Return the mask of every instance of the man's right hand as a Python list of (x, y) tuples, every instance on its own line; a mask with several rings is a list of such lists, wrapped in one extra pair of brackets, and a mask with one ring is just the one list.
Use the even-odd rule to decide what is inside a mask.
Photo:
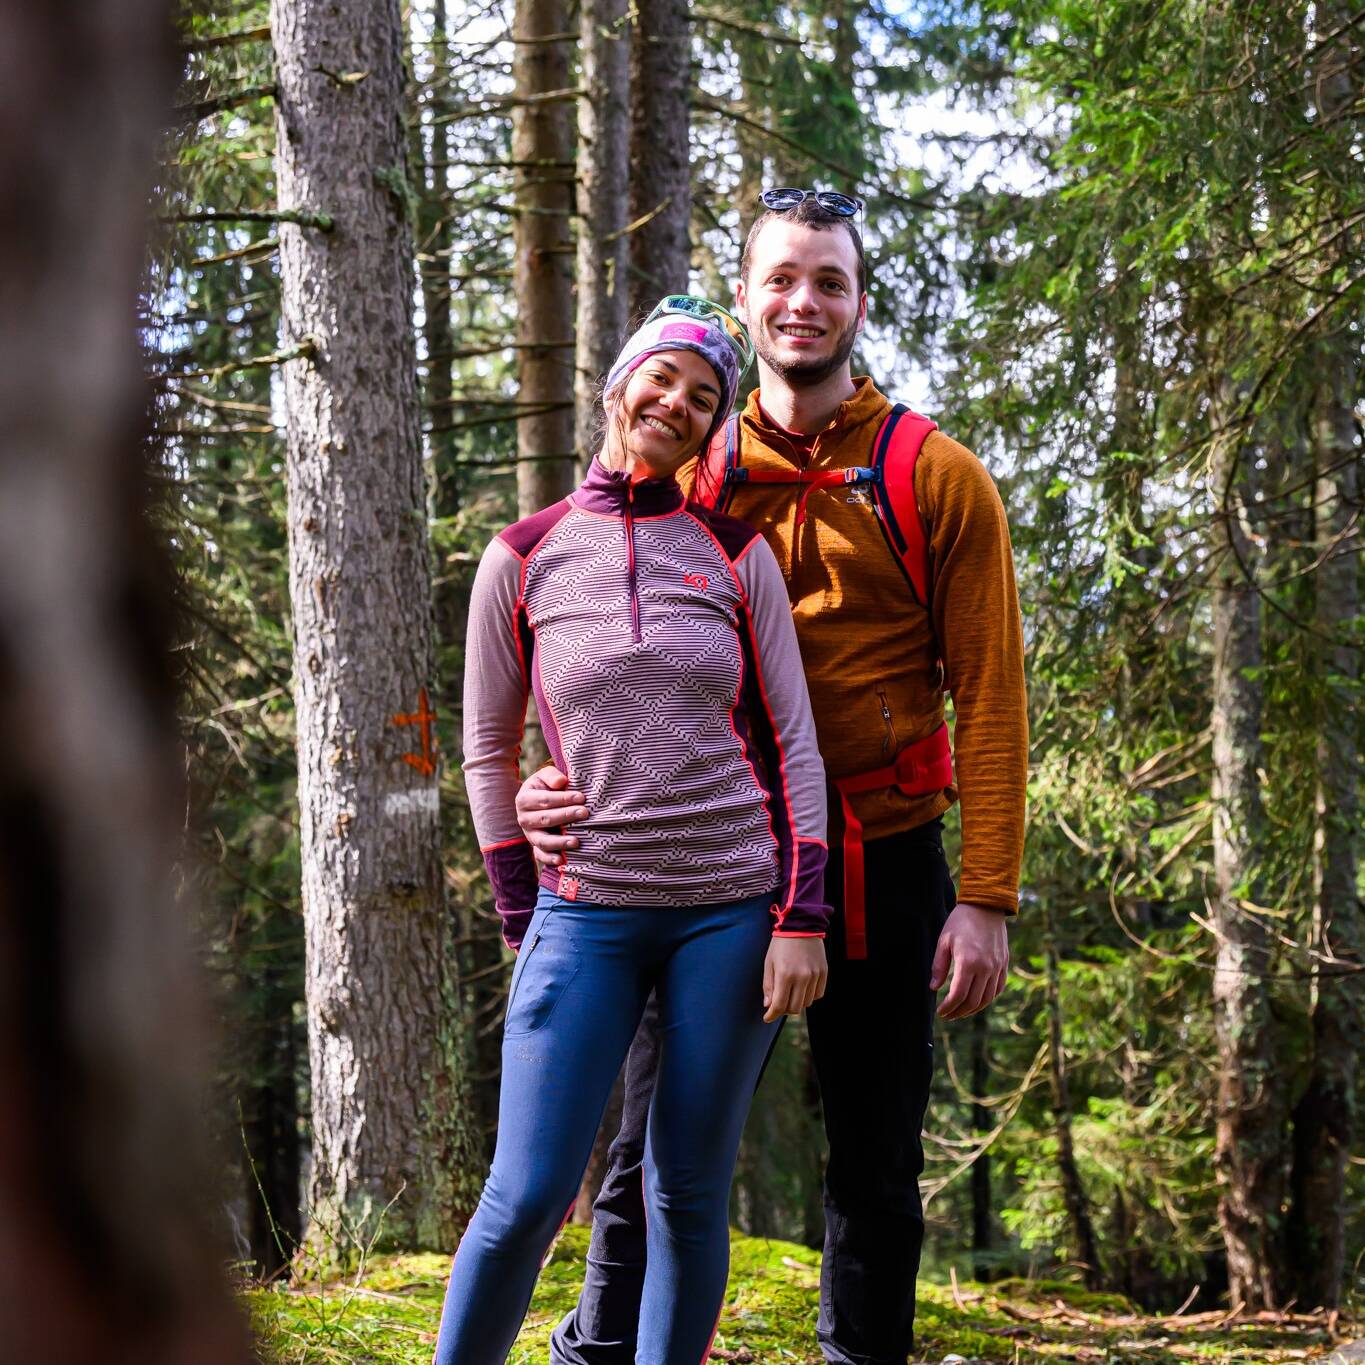
[(551, 765), (538, 770), (524, 781), (516, 797), (517, 820), (532, 848), (537, 863), (546, 867), (556, 867), (564, 862), (564, 852), (578, 847), (578, 838), (562, 832), (562, 826), (585, 819), (589, 814), (583, 793), (569, 789), (568, 777)]

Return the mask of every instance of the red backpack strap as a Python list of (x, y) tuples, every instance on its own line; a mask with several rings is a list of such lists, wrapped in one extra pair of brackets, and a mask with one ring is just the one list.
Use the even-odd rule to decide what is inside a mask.
[(739, 414), (731, 414), (706, 448), (697, 458), (697, 467), (692, 494), (693, 500), (708, 508), (724, 511), (730, 500), (733, 482), (732, 472), (739, 466)]
[(933, 421), (897, 403), (886, 417), (874, 443), (873, 468), (878, 474), (873, 486), (873, 496), (889, 542), (920, 604), (928, 609), (931, 593), (929, 543), (915, 497), (914, 474), (918, 458), (926, 437), (937, 428)]

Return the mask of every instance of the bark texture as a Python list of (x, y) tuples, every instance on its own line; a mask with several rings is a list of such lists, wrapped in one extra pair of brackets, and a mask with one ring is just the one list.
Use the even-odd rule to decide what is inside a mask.
[(333, 232), (282, 224), (280, 255), (285, 344), (311, 346), (312, 355), (286, 365), (290, 566), (313, 1137), (310, 1240), (343, 1255), (359, 1244), (448, 1250), (469, 1204), (450, 925), (444, 907), (437, 796), (438, 759), (429, 702), (436, 697), (429, 562), (412, 325), (413, 250), (402, 122), (403, 37), (397, 0), (273, 0), (270, 17), (278, 67), (277, 161), (280, 207), (326, 212), (336, 224)]
[(1308, 1083), (1294, 1111), (1292, 1204), (1285, 1264), (1292, 1282), (1285, 1287), (1305, 1308), (1338, 1306), (1346, 1268), (1347, 1162), (1356, 1135), (1358, 1067), (1365, 986), (1360, 969), (1365, 957), (1365, 929), (1357, 887), (1360, 771), (1357, 740), (1360, 657), (1348, 634), (1360, 612), (1359, 568), (1361, 500), (1352, 405), (1356, 370), (1344, 335), (1324, 365), (1325, 377), (1314, 421), (1314, 450), (1318, 473), (1314, 500), (1318, 515), (1315, 623), (1323, 643), (1321, 672), (1324, 690), (1317, 747), (1317, 828), (1314, 855), (1313, 977), (1310, 1010), (1313, 1050)]
[[(988, 1148), (975, 1159), (971, 1171), (973, 1278), (982, 1283), (994, 1278), (994, 1270), (990, 1263), (990, 1255), (993, 1249), (993, 1223), (991, 1205), (991, 1155)], [(990, 1112), (981, 1101), (985, 1098), (989, 1081), (989, 1055), (988, 1050), (989, 1012), (981, 1011), (972, 1017), (970, 1029), (971, 1047), (971, 1088), (973, 1099), (971, 1110), (972, 1133), (979, 1137), (989, 1133), (992, 1126)]]
[(687, 292), (690, 272), (689, 229), (691, 202), (689, 148), (690, 35), (686, 0), (652, 0), (639, 8), (631, 53), (630, 222), (641, 224), (631, 233), (629, 310), (632, 318), (647, 313), (663, 294)]
[(629, 183), (629, 33), (626, 0), (582, 0), (580, 52), (584, 95), (579, 104), (576, 377), (576, 447), (582, 466), (594, 452), (598, 421), (597, 386), (624, 339), (627, 321), (627, 277), (628, 239), (625, 235), (627, 200), (622, 188)]
[(736, 122), (735, 133), (739, 172), (735, 195), (739, 216), (739, 238), (742, 245), (759, 214), (764, 210), (759, 196), (767, 187), (767, 139), (759, 126), (767, 120), (767, 93), (772, 47), (756, 34), (739, 31), (732, 40), (738, 59), (741, 99), (748, 122)]
[[(1213, 991), (1218, 1060), (1215, 1167), (1219, 1186), (1219, 1221), (1227, 1252), (1230, 1300), (1252, 1311), (1276, 1305), (1275, 1275), (1284, 1181), (1285, 1080), (1276, 1045), (1277, 1025), (1269, 994), (1271, 939), (1266, 923), (1243, 907), (1259, 903), (1257, 888), (1264, 836), (1264, 815), (1259, 784), (1263, 764), (1260, 600), (1255, 588), (1256, 554), (1248, 531), (1252, 514), (1254, 453), (1231, 438), (1218, 439), (1211, 460), (1216, 568), (1213, 596), (1214, 652), (1212, 686), (1214, 917), (1217, 942)], [(1234, 401), (1228, 393), (1223, 417)]]
[(1103, 1282), (1088, 1198), (1076, 1163), (1072, 1131), (1073, 1112), (1070, 1097), (1063, 1037), (1059, 963), (1052, 912), (1045, 900), (1043, 911), (1049, 1058), (1049, 1080), (1055, 1131), (1058, 1143), (1058, 1170), (1069, 1227), (1075, 1248), (1075, 1258), (1081, 1265), (1086, 1287), (1099, 1289)]
[(565, 99), (541, 98), (565, 92), (569, 85), (569, 44), (564, 41), (534, 41), (567, 32), (567, 7), (563, 0), (516, 0), (513, 35), (517, 41), (512, 65), (518, 101), (513, 110), (512, 157), (516, 164), (514, 289), (517, 305), (516, 339), (519, 347), (518, 514), (526, 516), (564, 497), (576, 485), (573, 276), (570, 219), (575, 206), (573, 166), (573, 105)]
[(137, 344), (136, 311), (160, 127), (168, 115), (175, 71), (167, 6), (158, 0), (59, 0), (0, 8), (0, 554), (0, 1085), (5, 1111), (0, 1127), (0, 1357), (46, 1365), (245, 1365), (251, 1355), (218, 1268), (223, 1250), (206, 1233), (210, 1178), (199, 1139), (203, 985), (196, 975), (171, 875), (185, 809), (171, 670), (168, 573), (150, 527), (144, 447), (146, 388)]
[[(1361, 612), (1359, 567), (1361, 502), (1360, 463), (1352, 405), (1358, 392), (1357, 344), (1347, 328), (1325, 341), (1321, 379), (1313, 421), (1316, 528), (1315, 623), (1321, 645), (1322, 700), (1317, 751), (1317, 825), (1314, 859), (1313, 979), (1310, 1012), (1314, 1052), (1308, 1082), (1294, 1115), (1291, 1215), (1287, 1231), (1288, 1289), (1304, 1307), (1339, 1305), (1346, 1271), (1347, 1163), (1357, 1134), (1357, 1079), (1365, 997), (1365, 927), (1357, 885), (1360, 848), (1360, 774), (1358, 732), (1360, 652), (1351, 635)], [(1360, 88), (1363, 56), (1344, 5), (1328, 3), (1315, 9), (1317, 32), (1338, 35), (1320, 50), (1313, 92), (1320, 117), (1338, 118)], [(1342, 243), (1322, 264), (1326, 283), (1335, 284), (1334, 271), (1349, 269), (1351, 244)]]
[[(430, 164), (424, 165), (425, 152), (424, 131), (419, 123), (413, 128), (414, 166), (422, 165), (424, 194), (418, 220), (418, 247), (423, 305), (423, 334), (426, 357), (424, 404), (432, 431), (428, 452), (436, 479), (447, 472), (446, 486), (435, 489), (433, 500), (436, 515), (453, 516), (458, 509), (458, 482), (437, 455), (453, 455), (452, 433), (441, 429), (449, 426), (453, 416), (452, 352), (454, 348), (452, 320), (452, 254), (454, 220), (447, 203), (449, 176), (446, 162), (457, 154), (448, 92), (451, 75), (448, 39), (450, 20), (448, 0), (436, 0), (432, 13), (430, 123), (425, 135), (430, 137)], [(438, 603), (438, 621), (444, 634), (445, 621)], [(462, 632), (446, 639), (464, 639)]]

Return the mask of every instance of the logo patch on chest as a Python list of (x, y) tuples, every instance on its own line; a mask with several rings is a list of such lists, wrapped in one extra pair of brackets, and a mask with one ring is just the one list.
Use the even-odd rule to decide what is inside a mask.
[(709, 581), (706, 575), (693, 571), (685, 571), (683, 577), (683, 581), (686, 585), (698, 588), (702, 592), (707, 592)]

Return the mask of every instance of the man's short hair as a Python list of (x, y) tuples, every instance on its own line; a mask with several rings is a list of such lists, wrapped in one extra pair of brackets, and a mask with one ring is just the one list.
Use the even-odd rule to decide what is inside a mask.
[(755, 220), (746, 237), (740, 263), (740, 278), (747, 282), (754, 244), (763, 227), (771, 221), (778, 220), (823, 230), (833, 228), (845, 230), (852, 240), (857, 262), (857, 285), (859, 295), (866, 294), (868, 287), (868, 272), (862, 239), (851, 217), (838, 215), (824, 208), (813, 198), (808, 198), (793, 208), (783, 211), (765, 210)]

